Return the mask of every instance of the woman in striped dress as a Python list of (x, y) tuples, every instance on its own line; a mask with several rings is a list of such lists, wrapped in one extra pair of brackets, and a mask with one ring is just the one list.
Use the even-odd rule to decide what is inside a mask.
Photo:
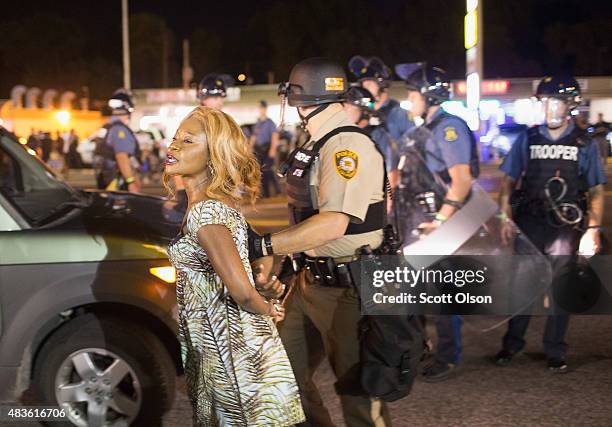
[(178, 174), (183, 178), (189, 201), (187, 213), (180, 233), (169, 247), (169, 256), (178, 273), (177, 296), (179, 311), (179, 335), (188, 391), (194, 412), (194, 426), (287, 426), (302, 422), (304, 416), (293, 372), (275, 325), (284, 315), (284, 309), (274, 301), (267, 301), (255, 289), (248, 258), (247, 225), (239, 209), (242, 198), (247, 197), (253, 202), (257, 196), (260, 176), (259, 168), (238, 125), (225, 113), (205, 107), (198, 107), (183, 120), (169, 149), (165, 170), (165, 183)]

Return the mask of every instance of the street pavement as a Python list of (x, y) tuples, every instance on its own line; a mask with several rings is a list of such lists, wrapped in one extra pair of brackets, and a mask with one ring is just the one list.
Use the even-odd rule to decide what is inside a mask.
[[(527, 345), (524, 352), (516, 356), (511, 365), (503, 368), (495, 366), (490, 359), (499, 349), (505, 325), (484, 334), (472, 323), (463, 327), (463, 359), (454, 377), (442, 383), (430, 384), (417, 380), (410, 396), (390, 404), (393, 425), (397, 427), (434, 426), (612, 426), (612, 316), (574, 316), (571, 320), (567, 338), (569, 346), (568, 361), (572, 371), (563, 375), (550, 374), (545, 368), (546, 362), (541, 343), (545, 317), (533, 318), (527, 334)], [(280, 196), (244, 209), (247, 217), (260, 231), (272, 231), (287, 227), (286, 200)], [(336, 425), (344, 425), (339, 402), (333, 390), (334, 376), (326, 362), (317, 371), (315, 380)], [(177, 378), (177, 395), (172, 408), (164, 418), (163, 427), (190, 426), (191, 410), (186, 394), (184, 377)], [(501, 176), (494, 166), (484, 166), (480, 180), (482, 186), (495, 197)], [(88, 187), (92, 185), (84, 173), (68, 176), (68, 181), (80, 187)], [(609, 185), (606, 192), (606, 210), (608, 214), (604, 225), (609, 229), (612, 224), (612, 196)], [(142, 191), (150, 194), (163, 195), (160, 185), (146, 185)], [(607, 177), (611, 179), (612, 165), (607, 166)], [(435, 332), (430, 322), (429, 336), (435, 337)]]

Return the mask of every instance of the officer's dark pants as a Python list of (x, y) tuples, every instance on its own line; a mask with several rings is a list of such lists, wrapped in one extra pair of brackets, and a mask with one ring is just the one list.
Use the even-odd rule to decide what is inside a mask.
[(461, 318), (457, 315), (439, 315), (436, 320), (436, 328), (438, 338), (436, 352), (436, 359), (445, 363), (457, 365), (460, 361), (461, 351)]
[[(553, 286), (556, 279), (576, 261), (576, 256), (580, 235), (578, 231), (568, 226), (557, 228), (551, 226), (540, 217), (525, 216), (517, 219), (517, 224), (522, 231), (543, 254), (547, 255), (551, 263), (553, 278)], [(544, 350), (548, 358), (564, 359), (567, 351), (567, 345), (564, 340), (569, 321), (569, 314), (555, 314), (555, 304), (551, 302), (552, 315), (548, 316), (546, 323), (543, 339)], [(524, 335), (530, 319), (531, 307), (524, 314), (513, 317), (509, 322), (508, 330), (503, 339), (503, 349), (514, 353), (522, 350), (525, 345)]]
[[(300, 426), (333, 426), (330, 416), (312, 379), (314, 372), (326, 355), (336, 377), (340, 378), (359, 363), (358, 323), (360, 319), (360, 305), (356, 292), (351, 289), (333, 288), (323, 287), (312, 283), (313, 279), (309, 272), (305, 271), (300, 274), (286, 302), (286, 319), (279, 324), (279, 332), (291, 363), (300, 391), (302, 402), (308, 420)], [(342, 395), (340, 399), (346, 425), (352, 427), (379, 426), (391, 426), (389, 413), (385, 403), (378, 400), (362, 397)]]

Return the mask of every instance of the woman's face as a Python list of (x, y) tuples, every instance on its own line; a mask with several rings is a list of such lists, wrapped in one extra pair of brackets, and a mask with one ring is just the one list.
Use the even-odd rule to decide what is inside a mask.
[(209, 159), (209, 152), (205, 134), (204, 134), (198, 121), (193, 117), (189, 117), (183, 121), (177, 130), (172, 143), (168, 149), (167, 158), (165, 165), (165, 172), (169, 175), (194, 176), (207, 173), (207, 167)]

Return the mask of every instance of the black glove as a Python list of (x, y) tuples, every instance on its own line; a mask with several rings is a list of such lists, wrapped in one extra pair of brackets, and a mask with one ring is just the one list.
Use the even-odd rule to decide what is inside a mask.
[(262, 244), (263, 236), (261, 236), (253, 230), (249, 224), (247, 224), (248, 228), (248, 240), (249, 260), (250, 264), (257, 259), (264, 257), (263, 249), (262, 248)]

